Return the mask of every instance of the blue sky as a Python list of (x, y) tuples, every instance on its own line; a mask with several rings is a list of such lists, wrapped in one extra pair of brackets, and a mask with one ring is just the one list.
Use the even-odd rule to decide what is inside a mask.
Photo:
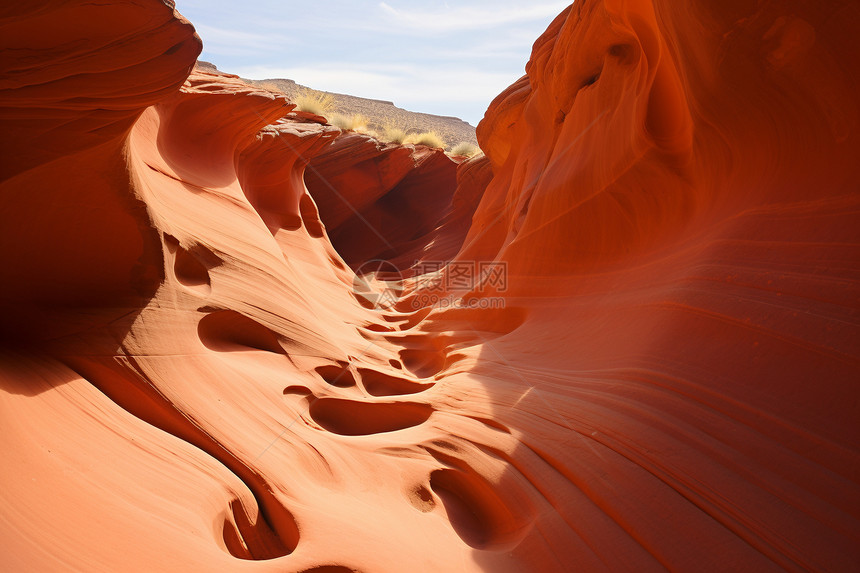
[(417, 1), (326, 0), (288, 2), (273, 0), (176, 0), (178, 10), (194, 23), (205, 44), (201, 59), (215, 63), (219, 69), (253, 79), (288, 78), (317, 89), (393, 101), (396, 105), (413, 111), (456, 116), (476, 125), (494, 97), (523, 74), (533, 43), (569, 1), (476, 0), (442, 1), (425, 0)]

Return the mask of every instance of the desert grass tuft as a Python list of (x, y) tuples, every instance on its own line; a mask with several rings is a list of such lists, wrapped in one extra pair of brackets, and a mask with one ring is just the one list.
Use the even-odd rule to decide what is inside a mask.
[(344, 131), (353, 131), (361, 133), (366, 133), (368, 130), (368, 119), (364, 116), (360, 114), (355, 114), (351, 116), (340, 114), (332, 114), (328, 119), (330, 124)]
[(481, 149), (477, 146), (468, 142), (461, 142), (453, 147), (450, 151), (449, 154), (453, 156), (466, 157), (473, 157), (481, 153)]
[(382, 135), (382, 139), (388, 143), (397, 144), (403, 144), (407, 138), (407, 134), (406, 130), (391, 126), (386, 126)]
[(314, 114), (320, 116), (324, 116), (332, 109), (334, 102), (334, 97), (330, 94), (325, 93), (312, 90), (306, 90), (295, 98), (296, 110)]
[(424, 133), (411, 134), (407, 136), (403, 142), (405, 144), (422, 145), (433, 148), (445, 149), (446, 145), (443, 139), (437, 134), (433, 132), (422, 132)]

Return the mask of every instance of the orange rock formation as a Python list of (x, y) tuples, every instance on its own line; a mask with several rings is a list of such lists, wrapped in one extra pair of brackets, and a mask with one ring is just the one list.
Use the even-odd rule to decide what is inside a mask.
[[(0, 7), (0, 126), (0, 306), (0, 440), (6, 458), (0, 468), (0, 564), (5, 571), (295, 571), (300, 572), (852, 570), (860, 559), (860, 473), (857, 382), (860, 378), (860, 143), (859, 10), (853, 3), (584, 0), (565, 10), (537, 42), (525, 76), (493, 102), (478, 130), (485, 156), (457, 165), (438, 151), (384, 146), (293, 111), (291, 102), (225, 74), (192, 70), (201, 42), (168, 1), (37, 1)], [(353, 270), (382, 257), (392, 262), (384, 274), (357, 278)], [(438, 277), (420, 271), (446, 262)]]

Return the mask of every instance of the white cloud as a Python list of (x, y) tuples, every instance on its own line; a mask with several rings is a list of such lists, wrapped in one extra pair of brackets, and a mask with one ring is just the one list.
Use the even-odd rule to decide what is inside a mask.
[(178, 0), (179, 9), (195, 24), (204, 42), (203, 57), (229, 72), (256, 79), (286, 77), (314, 88), (391, 101), (410, 110), (458, 116), (476, 123), (489, 103), (505, 88), (521, 76), (536, 38), (545, 30), (548, 23), (570, 3), (566, 0), (536, 0), (530, 3), (519, 0), (424, 0), (420, 2), (401, 0), (318, 0), (312, 3), (292, 3), (288, 10), (281, 0)]
[(481, 60), (489, 60), (486, 64), (497, 64), (504, 60), (511, 61), (520, 66), (524, 66), (530, 55), (532, 46), (536, 38), (530, 33), (524, 33), (520, 31), (513, 31), (488, 39), (475, 37), (474, 43), (467, 47), (449, 45), (433, 50), (433, 57), (458, 61)]
[(204, 49), (207, 53), (219, 55), (233, 55), (252, 56), (259, 53), (277, 51), (288, 45), (296, 45), (296, 40), (285, 35), (279, 34), (259, 34), (227, 29), (196, 23), (195, 28), (203, 41)]
[(501, 7), (495, 6), (479, 7), (459, 6), (451, 9), (445, 4), (445, 10), (435, 11), (421, 11), (397, 9), (385, 2), (380, 2), (378, 6), (387, 17), (395, 24), (411, 31), (432, 34), (470, 30), (490, 29), (511, 24), (550, 18), (558, 14), (570, 4), (566, 1), (523, 6)]

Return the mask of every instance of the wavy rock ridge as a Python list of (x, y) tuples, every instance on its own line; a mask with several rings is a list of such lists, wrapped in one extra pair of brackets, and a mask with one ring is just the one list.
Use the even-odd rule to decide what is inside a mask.
[[(0, 8), (0, 38), (7, 57), (0, 81), (0, 210), (0, 311), (0, 441), (7, 458), (0, 471), (0, 535), (6, 542), (2, 565), (8, 571), (353, 571), (850, 570), (860, 558), (858, 447), (860, 179), (858, 9), (852, 4), (632, 1), (580, 1), (563, 12), (536, 43), (526, 75), (493, 102), (478, 130), (485, 156), (458, 165), (437, 151), (382, 145), (293, 111), (292, 103), (229, 75), (193, 68), (201, 42), (169, 2), (33, 2)], [(505, 282), (459, 283), (457, 269), (489, 262), (506, 269)], [(387, 274), (358, 280), (354, 273), (375, 259), (389, 260)], [(436, 262), (445, 264), (433, 282), (419, 272)], [(455, 308), (434, 304), (443, 294), (467, 302)], [(375, 304), (381, 287), (395, 296), (390, 305)]]

